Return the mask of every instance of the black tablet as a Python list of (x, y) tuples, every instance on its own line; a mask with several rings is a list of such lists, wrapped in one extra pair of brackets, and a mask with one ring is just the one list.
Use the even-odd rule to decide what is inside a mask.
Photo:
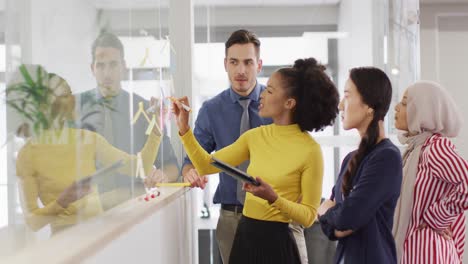
[(251, 176), (239, 169), (221, 161), (220, 160), (213, 157), (212, 156), (212, 160), (211, 165), (212, 165), (220, 169), (225, 172), (229, 175), (237, 179), (248, 183), (259, 187), (260, 183), (256, 181), (254, 177)]
[(97, 170), (96, 172), (77, 181), (78, 184), (89, 184), (89, 182), (94, 180), (94, 181), (107, 176), (124, 166), (124, 160), (119, 160), (106, 167)]

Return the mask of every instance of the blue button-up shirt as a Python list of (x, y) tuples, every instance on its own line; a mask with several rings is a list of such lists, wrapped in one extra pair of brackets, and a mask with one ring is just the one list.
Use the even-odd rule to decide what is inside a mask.
[[(240, 124), (243, 108), (237, 101), (242, 97), (234, 92), (232, 88), (229, 88), (209, 100), (205, 101), (199, 111), (195, 124), (194, 135), (202, 147), (209, 153), (223, 148), (235, 142), (240, 137)], [(236, 198), (237, 180), (233, 178), (225, 173), (220, 173), (220, 178), (218, 186), (214, 196), (214, 203), (229, 204), (240, 204)], [(257, 82), (255, 87), (248, 97), (251, 101), (249, 105), (249, 113), (250, 127), (253, 128), (263, 125), (271, 124), (272, 120), (268, 118), (263, 118), (259, 116), (258, 111), (260, 93), (266, 88)], [(186, 156), (184, 164), (191, 164), (190, 160)]]

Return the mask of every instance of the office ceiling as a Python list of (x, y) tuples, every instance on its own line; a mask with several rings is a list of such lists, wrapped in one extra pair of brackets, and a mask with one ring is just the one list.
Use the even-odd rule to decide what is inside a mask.
[(468, 0), (420, 0), (420, 3), (423, 4), (468, 4)]
[[(219, 6), (258, 6), (262, 7), (271, 6), (302, 6), (325, 5), (337, 5), (342, 0), (192, 0), (195, 6), (205, 6), (207, 5), (216, 7)], [(96, 8), (103, 9), (114, 9), (129, 8), (136, 9), (162, 6), (161, 7), (167, 6), (170, 0), (90, 0)], [(171, 0), (175, 2), (180, 0)]]

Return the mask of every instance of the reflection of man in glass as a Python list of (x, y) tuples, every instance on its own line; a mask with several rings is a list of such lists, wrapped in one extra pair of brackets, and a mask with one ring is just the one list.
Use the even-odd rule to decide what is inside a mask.
[[(135, 153), (144, 145), (146, 138), (145, 132), (148, 126), (147, 120), (141, 116), (135, 124), (130, 124), (133, 117), (138, 111), (138, 103), (144, 102), (144, 109), (148, 109), (148, 102), (139, 95), (130, 93), (122, 89), (121, 83), (126, 66), (124, 59), (124, 52), (123, 45), (117, 37), (110, 33), (102, 33), (94, 42), (92, 48), (92, 59), (91, 69), (97, 83), (97, 88), (85, 92), (79, 95), (78, 111), (82, 127), (93, 130), (102, 135), (114, 146), (129, 153)], [(98, 187), (101, 194), (105, 193), (108, 204), (104, 204), (104, 208), (109, 208), (132, 197), (132, 178), (123, 176), (113, 178), (113, 182), (107, 182)], [(162, 170), (168, 181), (176, 181), (178, 174), (177, 161), (169, 139), (164, 133), (157, 159), (154, 166)], [(104, 99), (109, 108), (95, 102)], [(139, 181), (136, 186), (143, 186)]]
[[(135, 155), (130, 155), (110, 145), (103, 137), (96, 133), (88, 130), (74, 128), (74, 118), (75, 98), (66, 80), (55, 74), (47, 73), (42, 66), (28, 65), (22, 65), (19, 71), (7, 87), (8, 105), (21, 116), (33, 125), (35, 131), (18, 153), (16, 163), (16, 174), (18, 178), (18, 188), (20, 192), (22, 211), (29, 227), (35, 231), (49, 225), (53, 234), (85, 220), (99, 215), (102, 211), (101, 200), (97, 193), (95, 184), (99, 181), (100, 177), (95, 175), (97, 163), (107, 167), (120, 160), (125, 165), (118, 170), (128, 175), (132, 174), (133, 168), (136, 164), (137, 160)], [(144, 168), (150, 170), (155, 160), (161, 138), (159, 130), (155, 129), (148, 137), (144, 148), (140, 150)]]

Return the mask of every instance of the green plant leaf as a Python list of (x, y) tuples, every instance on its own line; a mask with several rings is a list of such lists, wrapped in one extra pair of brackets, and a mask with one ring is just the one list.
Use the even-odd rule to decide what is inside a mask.
[(27, 119), (33, 122), (35, 122), (35, 121), (34, 117), (25, 111), (23, 111), (23, 109), (15, 104), (8, 104), (8, 105), (16, 110), (17, 110), (18, 113)]
[(36, 72), (37, 82), (38, 86), (42, 88), (43, 87), (41, 87), (43, 83), (42, 78), (43, 70), (42, 72), (42, 67), (37, 67)]
[(23, 64), (21, 65), (20, 65), (19, 69), (22, 75), (26, 82), (30, 87), (34, 87), (35, 86), (35, 82), (34, 82), (24, 64)]

